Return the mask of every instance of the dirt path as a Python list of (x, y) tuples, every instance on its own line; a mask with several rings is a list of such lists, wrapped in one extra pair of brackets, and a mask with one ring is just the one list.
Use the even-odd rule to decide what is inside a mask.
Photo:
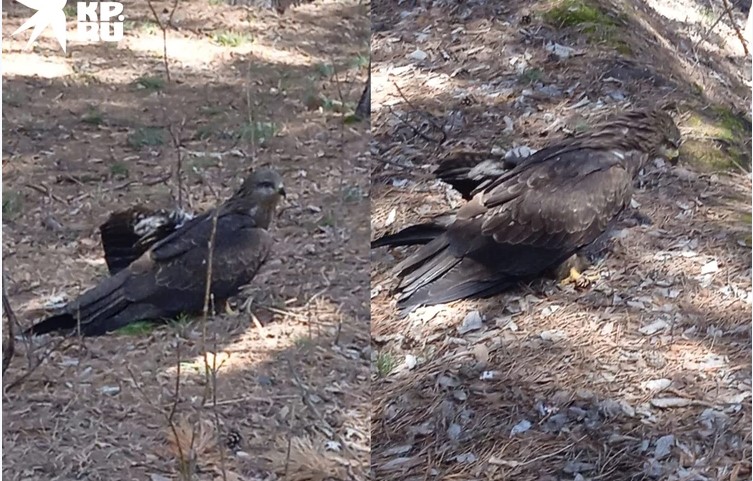
[[(166, 415), (175, 406), (174, 422), (184, 442), (196, 433), (193, 450), (183, 445), (183, 458), (193, 458), (192, 479), (221, 479), (222, 465), (231, 480), (277, 479), (287, 472), (288, 479), (363, 479), (368, 468), (369, 325), (368, 320), (368, 123), (343, 123), (344, 112), (355, 108), (368, 68), (368, 9), (355, 1), (324, 1), (293, 8), (282, 17), (270, 11), (202, 2), (180, 2), (167, 42), (171, 82), (166, 82), (162, 56), (162, 36), (147, 7), (126, 5), (125, 39), (117, 45), (69, 44), (67, 57), (46, 33), (31, 53), (22, 50), (28, 37), (9, 37), (30, 12), (18, 4), (3, 11), (3, 269), (9, 276), (8, 293), (25, 327), (41, 316), (45, 302), (74, 296), (105, 274), (96, 227), (112, 212), (138, 202), (164, 206), (175, 206), (177, 153), (172, 137), (180, 138), (184, 176), (183, 206), (202, 211), (235, 189), (247, 168), (273, 164), (284, 176), (289, 199), (272, 229), (277, 240), (274, 257), (238, 300), (254, 299), (251, 309), (266, 325), (255, 329), (248, 313), (215, 316), (209, 324), (209, 349), (219, 361), (216, 409), (206, 400), (200, 321), (64, 344), (23, 383), (3, 396), (3, 479), (178, 480), (179, 458)], [(5, 385), (27, 372), (27, 348), (23, 343), (4, 379)], [(231, 431), (243, 438), (238, 447), (219, 449)], [(177, 358), (181, 369), (180, 392), (175, 396)], [(156, 2), (157, 12), (169, 11), (173, 2)], [(49, 348), (36, 346), (32, 359)]]
[(539, 148), (569, 132), (585, 129), (605, 112), (675, 102), (685, 142), (679, 167), (655, 163), (642, 177), (634, 198), (654, 223), (638, 227), (621, 226), (616, 250), (596, 269), (602, 279), (585, 292), (541, 282), (485, 301), (457, 302), (443, 308), (426, 308), (403, 320), (397, 317), (389, 292), (388, 269), (409, 252), (377, 250), (372, 255), (372, 343), (377, 354), (372, 370), (372, 467), (377, 479), (509, 479), (522, 480), (745, 479), (750, 476), (751, 311), (750, 190), (750, 113), (739, 109), (750, 104), (750, 61), (745, 59), (728, 24), (696, 44), (719, 12), (706, 12), (701, 4), (683, 3), (689, 18), (676, 18), (675, 10), (638, 2), (447, 2), (379, 2), (374, 6), (372, 128), (378, 158), (372, 176), (372, 239), (458, 204), (458, 196), (431, 177), (438, 160), (457, 148), (503, 153), (516, 146)]

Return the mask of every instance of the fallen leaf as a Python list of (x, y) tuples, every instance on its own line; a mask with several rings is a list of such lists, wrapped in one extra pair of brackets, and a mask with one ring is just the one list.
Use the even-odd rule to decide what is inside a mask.
[(667, 456), (670, 452), (672, 447), (675, 443), (675, 437), (672, 435), (665, 435), (657, 440), (654, 453), (654, 457), (658, 460), (660, 460)]
[(532, 427), (532, 423), (530, 421), (526, 420), (522, 420), (513, 427), (510, 434), (510, 437), (514, 436), (518, 434), (523, 433), (527, 431)]
[(670, 326), (666, 321), (660, 319), (655, 321), (650, 324), (639, 329), (640, 333), (647, 336), (652, 335)]
[(466, 333), (471, 331), (480, 329), (483, 325), (483, 321), (482, 317), (478, 311), (472, 311), (466, 315), (463, 321), (461, 326), (458, 327), (458, 332), (462, 335)]
[(701, 269), (701, 275), (710, 274), (717, 272), (719, 270), (719, 266), (717, 260), (713, 260), (703, 265)]
[(650, 402), (652, 406), (660, 408), (670, 408), (685, 407), (690, 405), (693, 403), (690, 399), (678, 397), (668, 397), (664, 398), (656, 398), (651, 400)]

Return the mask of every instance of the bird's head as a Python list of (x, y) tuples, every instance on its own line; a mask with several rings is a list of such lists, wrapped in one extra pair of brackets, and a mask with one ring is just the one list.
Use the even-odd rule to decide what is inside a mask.
[(668, 112), (664, 110), (655, 110), (652, 115), (655, 129), (662, 136), (658, 145), (656, 154), (668, 160), (673, 164), (676, 164), (679, 158), (679, 151), (682, 140), (680, 132), (675, 122)]
[(244, 210), (248, 210), (252, 216), (258, 217), (258, 226), (267, 227), (277, 205), (286, 194), (281, 175), (274, 170), (269, 168), (260, 168), (251, 172), (244, 180), (239, 189), (233, 197), (232, 204), (237, 205), (237, 209)]
[(251, 172), (246, 178), (240, 188), (240, 192), (247, 196), (256, 200), (261, 204), (275, 204), (281, 200), (286, 194), (281, 175), (274, 170), (267, 168), (261, 168)]

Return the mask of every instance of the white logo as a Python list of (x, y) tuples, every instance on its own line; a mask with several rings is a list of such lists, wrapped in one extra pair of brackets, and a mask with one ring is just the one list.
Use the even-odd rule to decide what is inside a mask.
[[(123, 5), (119, 2), (77, 2), (78, 39), (81, 41), (108, 41), (115, 42), (123, 39), (123, 22), (125, 18), (122, 14), (123, 10)], [(97, 6), (99, 6), (99, 16), (97, 13)]]
[[(77, 40), (82, 41), (120, 41), (123, 37), (123, 22), (125, 18), (123, 14), (123, 5), (119, 2), (77, 2)], [(52, 27), (53, 34), (65, 53), (67, 37), (65, 14), (63, 10), (68, 0), (18, 0), (21, 4), (38, 11), (11, 35), (15, 35), (34, 26), (32, 34), (26, 46), (28, 50), (48, 25)]]
[(33, 43), (47, 26), (51, 26), (55, 37), (60, 44), (64, 52), (66, 51), (66, 20), (63, 10), (68, 0), (18, 0), (21, 4), (38, 11), (11, 35), (13, 36), (30, 28), (35, 27), (25, 48), (29, 49)]

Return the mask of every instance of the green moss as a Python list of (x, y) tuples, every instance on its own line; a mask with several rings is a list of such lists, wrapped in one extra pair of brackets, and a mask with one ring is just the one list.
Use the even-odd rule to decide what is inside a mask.
[(213, 34), (212, 39), (216, 44), (227, 47), (237, 47), (253, 41), (253, 38), (248, 34), (229, 31), (221, 31)]
[(121, 328), (116, 330), (116, 333), (124, 335), (133, 336), (145, 336), (149, 334), (156, 329), (157, 325), (149, 321), (138, 321), (127, 325)]
[(744, 118), (736, 115), (728, 109), (716, 106), (701, 113), (692, 112), (685, 121), (686, 138), (681, 150), (682, 156), (695, 165), (705, 170), (725, 170), (739, 168), (750, 169), (750, 157), (748, 153), (746, 141), (749, 137), (749, 125)]
[(165, 134), (164, 129), (157, 127), (145, 127), (141, 128), (137, 128), (135, 131), (128, 135), (127, 142), (130, 147), (139, 149), (145, 146), (158, 146), (163, 144), (165, 139)]
[(294, 339), (294, 343), (297, 348), (302, 349), (307, 349), (311, 347), (314, 343), (312, 338), (306, 335), (299, 336)]
[(614, 40), (613, 44), (610, 44), (617, 52), (621, 54), (626, 56), (632, 54), (632, 49), (629, 44), (621, 40)]
[(736, 149), (722, 149), (712, 141), (693, 139), (689, 139), (683, 142), (680, 151), (681, 158), (702, 170), (709, 171), (721, 171), (736, 168), (747, 163)]
[(377, 357), (376, 364), (379, 377), (385, 377), (393, 371), (397, 364), (394, 358), (390, 353), (386, 352), (380, 352)]
[(273, 122), (248, 122), (242, 126), (240, 130), (236, 134), (240, 139), (260, 145), (266, 145), (266, 143), (276, 135), (279, 130), (278, 126)]
[(99, 125), (103, 123), (103, 114), (95, 107), (89, 107), (86, 112), (82, 115), (81, 120), (84, 123), (91, 125)]
[(367, 196), (359, 186), (349, 186), (344, 189), (343, 195), (343, 199), (346, 203), (350, 203), (359, 202)]
[(360, 54), (356, 55), (354, 59), (351, 62), (351, 67), (360, 69), (363, 68), (368, 68), (370, 61), (370, 57), (368, 53), (364, 55)]
[(333, 65), (328, 63), (318, 62), (314, 67), (316, 72), (319, 77), (323, 78), (327, 78), (331, 77), (334, 73), (335, 69)]
[(749, 128), (743, 120), (728, 109), (720, 107), (715, 107), (713, 111), (719, 122), (719, 126), (722, 130), (722, 134), (726, 140), (733, 140), (737, 137), (749, 133)]
[(160, 76), (143, 75), (137, 79), (136, 79), (135, 83), (138, 88), (143, 89), (149, 91), (158, 91), (163, 89), (165, 85), (165, 80)]
[(616, 25), (613, 19), (597, 6), (588, 3), (581, 0), (565, 0), (556, 6), (544, 13), (544, 19), (548, 22), (558, 27), (584, 26), (587, 28), (593, 28), (597, 26), (612, 26)]
[(622, 39), (622, 36), (618, 30), (618, 25), (627, 19), (623, 13), (616, 18), (605, 11), (598, 5), (582, 0), (564, 0), (543, 14), (544, 20), (558, 28), (576, 28), (581, 33), (585, 35), (589, 43), (602, 44), (613, 48), (621, 54), (626, 55), (633, 53), (630, 45)]
[(18, 192), (3, 188), (2, 195), (2, 213), (4, 218), (10, 220), (14, 219), (21, 212), (23, 205), (23, 196)]
[(129, 173), (128, 165), (123, 162), (114, 162), (110, 167), (110, 172), (113, 177), (128, 177)]
[(529, 68), (522, 72), (518, 77), (518, 81), (523, 84), (528, 85), (532, 84), (540, 80), (543, 75), (541, 69), (537, 68)]

